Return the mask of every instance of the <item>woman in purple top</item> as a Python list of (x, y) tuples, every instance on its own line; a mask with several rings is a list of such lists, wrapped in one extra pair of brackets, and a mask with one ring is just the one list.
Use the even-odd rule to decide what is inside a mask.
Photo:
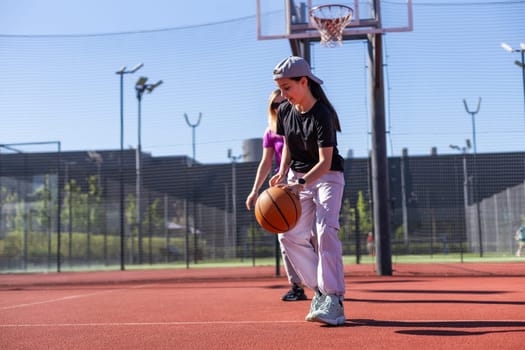
[[(275, 174), (279, 170), (284, 142), (284, 137), (276, 134), (277, 120), (277, 110), (280, 104), (286, 100), (281, 96), (281, 91), (277, 89), (272, 92), (269, 99), (268, 114), (268, 127), (265, 132), (263, 138), (263, 151), (262, 158), (259, 164), (252, 190), (246, 200), (246, 208), (251, 211), (251, 206), (255, 204), (257, 200), (259, 191), (262, 185), (270, 173), (272, 166), (273, 159), (275, 158), (276, 166), (274, 172)], [(284, 301), (288, 301), (307, 300), (301, 281), (290, 262), (288, 257), (282, 245), (281, 246), (281, 251), (285, 269), (291, 287), (289, 291), (280, 298)]]

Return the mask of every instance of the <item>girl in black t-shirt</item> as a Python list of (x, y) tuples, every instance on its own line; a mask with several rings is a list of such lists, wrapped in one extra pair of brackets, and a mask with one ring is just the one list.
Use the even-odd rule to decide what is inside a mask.
[[(343, 304), (345, 290), (342, 255), (342, 245), (338, 237), (339, 219), (344, 185), (343, 160), (338, 151), (336, 133), (341, 130), (337, 114), (321, 87), (322, 81), (312, 73), (308, 63), (302, 57), (292, 56), (280, 62), (274, 69), (273, 78), (287, 102), (281, 104), (278, 110), (277, 133), (284, 136), (285, 142), (279, 172), (270, 179), (270, 186), (283, 186), (290, 189), (299, 195), (302, 208), (301, 218), (294, 228), (287, 232), (279, 235), (279, 239), (296, 271), (302, 279), (302, 283), (316, 292), (305, 320), (321, 322), (332, 325), (342, 325), (346, 321)], [(317, 243), (312, 245), (310, 241), (312, 226), (317, 233)]]

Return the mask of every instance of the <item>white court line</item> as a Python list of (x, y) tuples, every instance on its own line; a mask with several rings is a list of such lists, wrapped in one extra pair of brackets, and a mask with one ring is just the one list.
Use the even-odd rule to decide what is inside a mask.
[(196, 325), (200, 326), (205, 325), (234, 325), (257, 324), (273, 324), (296, 323), (305, 323), (305, 320), (300, 320), (290, 321), (285, 320), (281, 321), (191, 321), (169, 322), (127, 322), (105, 323), (70, 323), (28, 324), (0, 324), (0, 328), (33, 327), (111, 327), (134, 326), (177, 326)]
[[(279, 324), (303, 324), (307, 321), (301, 320), (291, 320), (255, 321), (184, 321), (162, 322), (103, 322), (81, 323), (53, 323), (0, 324), (0, 328), (19, 328), (42, 327), (108, 327), (145, 326), (190, 326), (223, 325)], [(421, 327), (448, 329), (455, 329), (459, 328), (472, 329), (496, 328), (502, 326), (496, 326), (490, 324), (493, 323), (510, 323), (505, 327), (512, 328), (520, 328), (524, 321), (520, 320), (421, 320), (408, 320), (386, 321), (387, 322), (393, 322), (394, 324), (378, 327), (381, 328), (409, 328), (415, 326), (411, 326), (402, 325), (412, 323), (421, 324)], [(362, 324), (357, 321), (347, 320), (346, 324), (364, 327), (372, 327), (376, 328), (379, 326)], [(471, 323), (477, 322), (486, 322), (487, 326), (467, 326)], [(466, 326), (457, 327), (457, 323), (464, 323)], [(452, 323), (450, 326), (442, 326), (438, 324)], [(516, 322), (516, 326), (511, 324)], [(395, 324), (397, 322), (401, 324)]]
[(0, 307), (0, 311), (3, 310), (7, 310), (38, 305), (57, 302), (75, 299), (87, 297), (119, 291), (130, 289), (135, 289), (142, 288), (155, 285), (156, 284), (149, 284), (143, 285), (133, 286), (129, 288), (124, 288), (105, 290), (92, 293), (72, 295), (59, 298), (50, 299), (36, 302), (19, 304), (12, 305), (8, 306)]

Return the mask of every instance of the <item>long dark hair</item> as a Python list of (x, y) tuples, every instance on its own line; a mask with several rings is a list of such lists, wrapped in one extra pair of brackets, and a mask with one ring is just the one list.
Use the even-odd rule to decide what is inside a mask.
[[(332, 115), (333, 119), (333, 123), (336, 131), (341, 132), (341, 127), (337, 112), (331, 103), (328, 99), (325, 93), (320, 84), (319, 84), (307, 77), (308, 81), (308, 85), (313, 97), (319, 100), (328, 108)], [(295, 77), (290, 79), (298, 81), (303, 77)]]

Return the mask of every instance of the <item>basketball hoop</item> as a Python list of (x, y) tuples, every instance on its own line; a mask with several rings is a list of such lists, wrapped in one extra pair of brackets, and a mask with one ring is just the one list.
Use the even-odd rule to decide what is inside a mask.
[(351, 22), (353, 15), (353, 9), (345, 5), (331, 4), (314, 7), (310, 11), (310, 15), (314, 21), (316, 26), (320, 33), (321, 37), (321, 45), (328, 47), (336, 47), (342, 45), (343, 33), (345, 27)]

